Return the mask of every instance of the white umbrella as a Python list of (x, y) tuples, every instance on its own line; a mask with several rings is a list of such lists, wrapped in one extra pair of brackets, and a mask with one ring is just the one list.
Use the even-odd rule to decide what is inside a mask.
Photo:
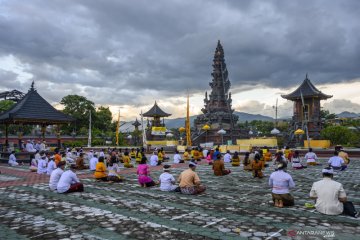
[(280, 133), (280, 132), (277, 128), (273, 128), (275, 129), (271, 130), (271, 134), (276, 135)]

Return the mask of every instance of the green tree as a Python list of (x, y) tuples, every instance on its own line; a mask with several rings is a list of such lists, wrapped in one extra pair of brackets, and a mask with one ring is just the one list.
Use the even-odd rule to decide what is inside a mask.
[(350, 146), (357, 145), (359, 142), (359, 137), (352, 131), (346, 127), (344, 126), (328, 126), (321, 131), (321, 137), (324, 139), (330, 140), (332, 145), (345, 145)]
[(1, 100), (0, 103), (0, 113), (3, 112), (4, 112), (11, 108), (15, 103), (14, 101), (8, 100)]
[(325, 110), (321, 109), (320, 112), (320, 117), (323, 119), (327, 120), (334, 119), (336, 118), (336, 114), (332, 113), (329, 112), (329, 110)]
[(94, 122), (93, 127), (98, 129), (102, 132), (104, 133), (110, 131), (111, 129), (112, 118), (112, 114), (109, 108), (110, 107), (106, 107), (100, 106), (97, 110), (94, 117)]
[(65, 106), (63, 112), (75, 118), (76, 122), (71, 124), (68, 126), (63, 126), (63, 129), (65, 133), (70, 134), (75, 128), (78, 132), (78, 130), (84, 128), (88, 128), (89, 120), (89, 113), (91, 110), (92, 116), (95, 116), (95, 107), (93, 102), (82, 96), (76, 95), (69, 95), (64, 97), (63, 97), (60, 103)]

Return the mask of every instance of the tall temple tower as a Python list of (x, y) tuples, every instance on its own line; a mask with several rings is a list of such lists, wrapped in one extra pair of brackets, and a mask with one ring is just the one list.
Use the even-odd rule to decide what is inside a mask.
[[(214, 55), (213, 63), (212, 80), (209, 84), (211, 88), (211, 92), (208, 97), (207, 91), (205, 94), (204, 107), (202, 110), (203, 114), (198, 116), (194, 121), (196, 135), (194, 139), (197, 143), (202, 142), (213, 142), (220, 145), (222, 140), (226, 141), (231, 139), (234, 143), (239, 134), (239, 130), (236, 126), (239, 117), (235, 115), (231, 105), (232, 103), (230, 88), (231, 84), (228, 77), (228, 73), (224, 57), (224, 50), (219, 40)], [(207, 124), (210, 128), (206, 130), (207, 140), (200, 136), (204, 135), (202, 129)], [(221, 128), (227, 132), (223, 136), (219, 136), (217, 133)]]

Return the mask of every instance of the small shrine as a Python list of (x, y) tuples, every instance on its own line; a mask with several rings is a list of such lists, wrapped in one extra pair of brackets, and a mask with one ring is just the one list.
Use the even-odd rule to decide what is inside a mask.
[(134, 126), (134, 130), (132, 136), (132, 142), (135, 146), (139, 145), (140, 141), (140, 137), (141, 133), (139, 129), (139, 126), (141, 126), (141, 124), (136, 117), (135, 123), (134, 121), (132, 124)]
[[(150, 141), (166, 140), (166, 129), (164, 117), (168, 117), (172, 115), (165, 112), (158, 106), (156, 100), (155, 103), (153, 107), (148, 111), (144, 113), (143, 112), (143, 117), (147, 117), (148, 118), (147, 122), (146, 133), (146, 139)], [(150, 121), (149, 118), (153, 118)]]
[(294, 134), (297, 129), (303, 129), (305, 132), (306, 128), (310, 139), (319, 139), (320, 135), (320, 131), (323, 129), (323, 125), (320, 112), (321, 108), (320, 101), (328, 99), (332, 97), (331, 95), (324, 94), (313, 85), (308, 77), (307, 73), (305, 79), (303, 82), (296, 90), (289, 94), (283, 95), (281, 97), (288, 100), (293, 101), (293, 116), (291, 122), (291, 127), (289, 135), (289, 140), (288, 145), (293, 145), (294, 140)]

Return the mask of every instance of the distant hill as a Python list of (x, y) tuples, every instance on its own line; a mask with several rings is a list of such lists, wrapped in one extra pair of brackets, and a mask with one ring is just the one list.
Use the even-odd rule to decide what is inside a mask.
[[(270, 117), (261, 115), (259, 114), (252, 114), (241, 112), (234, 112), (239, 118), (238, 122), (242, 123), (247, 121), (250, 122), (254, 120), (269, 121), (274, 121), (274, 119)], [(174, 119), (165, 119), (165, 125), (166, 125), (168, 129), (175, 128), (184, 127), (185, 125), (185, 118), (176, 118)], [(134, 130), (134, 126), (131, 126), (132, 122), (121, 122), (121, 126), (120, 128), (121, 132), (131, 132)], [(192, 125), (193, 127), (194, 119), (199, 115), (193, 115), (195, 116), (190, 116), (191, 127)], [(144, 124), (146, 124), (146, 121), (144, 121)], [(138, 128), (141, 129), (141, 126)]]
[(351, 112), (345, 111), (343, 112), (335, 115), (338, 117), (341, 118), (353, 118), (360, 117), (360, 114), (355, 113)]
[(250, 122), (254, 120), (269, 121), (274, 121), (274, 119), (272, 117), (264, 116), (260, 114), (251, 114), (243, 112), (235, 112), (236, 115), (240, 117), (239, 118), (238, 122), (246, 122), (246, 121)]
[[(246, 122), (246, 121), (250, 122), (254, 120), (269, 121), (273, 121), (274, 119), (270, 117), (261, 115), (259, 114), (252, 114), (241, 112), (234, 112), (238, 117), (239, 115), (239, 121), (237, 122)], [(169, 128), (178, 128), (185, 125), (185, 118), (178, 118), (174, 119), (165, 119), (165, 123), (168, 129)], [(199, 115), (195, 115), (190, 117), (191, 126), (193, 126), (194, 119)]]

